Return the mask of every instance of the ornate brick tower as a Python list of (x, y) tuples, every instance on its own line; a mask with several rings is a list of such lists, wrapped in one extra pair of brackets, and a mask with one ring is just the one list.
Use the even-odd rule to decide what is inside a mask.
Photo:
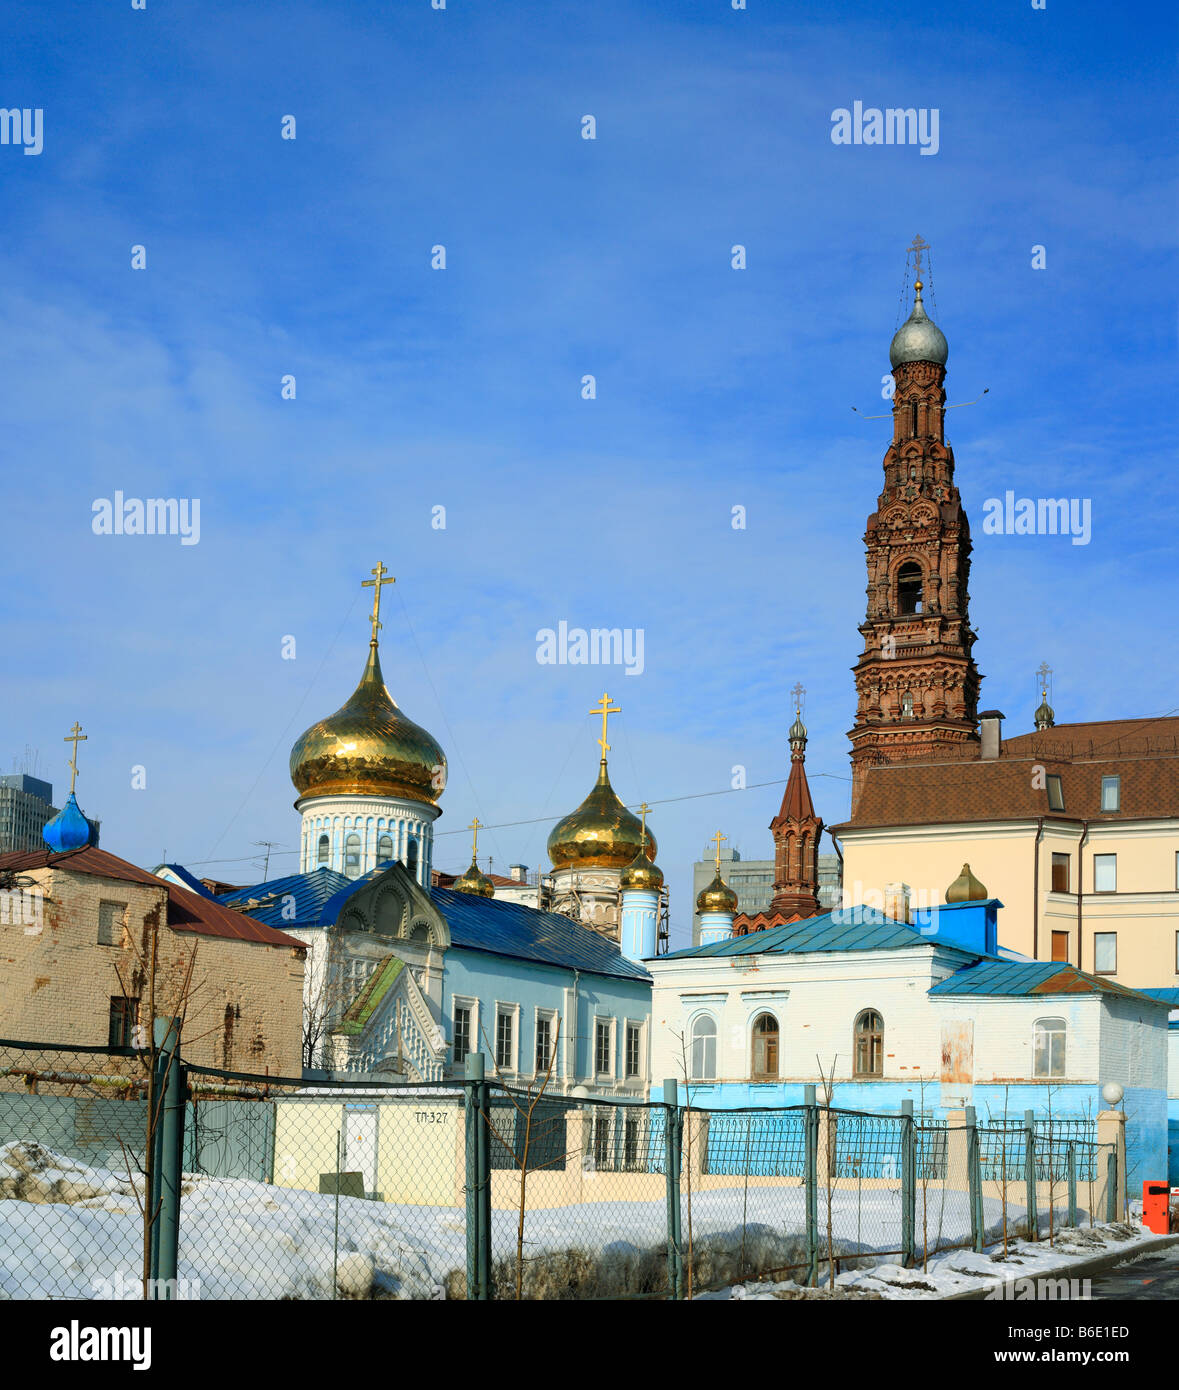
[(805, 770), (805, 752), (807, 732), (801, 718), (801, 687), (796, 687), (796, 718), (789, 732), (791, 768), (780, 809), (770, 827), (775, 843), (775, 873), (774, 892), (769, 911), (782, 914), (787, 918), (817, 916), (821, 910), (818, 897), (818, 846), (824, 822), (815, 814)]
[(865, 532), (868, 583), (863, 652), (855, 668), (857, 710), (851, 738), (853, 774), (852, 814), (856, 808), (867, 768), (879, 762), (944, 759), (976, 755), (979, 676), (971, 652), (976, 638), (968, 622), (969, 527), (954, 480), (954, 457), (944, 438), (946, 338), (924, 312), (919, 247), (913, 311), (891, 342), (890, 356), (895, 384), (893, 408), (894, 436), (884, 458), (885, 485)]

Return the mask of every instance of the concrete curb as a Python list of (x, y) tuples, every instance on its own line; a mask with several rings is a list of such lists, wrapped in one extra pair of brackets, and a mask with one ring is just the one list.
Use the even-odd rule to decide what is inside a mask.
[[(967, 1290), (946, 1295), (941, 1301), (1013, 1301), (1007, 1298), (1008, 1290), (1014, 1290), (1017, 1283), (1027, 1279), (1070, 1278), (1094, 1277), (1120, 1265), (1135, 1261), (1144, 1256), (1179, 1245), (1179, 1235), (1159, 1236), (1148, 1242), (1141, 1242), (1128, 1249), (1113, 1250), (1088, 1260), (1070, 1262), (1053, 1270), (1043, 1270), (1038, 1273), (1028, 1272), (984, 1288)], [(1004, 1290), (1003, 1300), (994, 1296), (998, 1287)]]

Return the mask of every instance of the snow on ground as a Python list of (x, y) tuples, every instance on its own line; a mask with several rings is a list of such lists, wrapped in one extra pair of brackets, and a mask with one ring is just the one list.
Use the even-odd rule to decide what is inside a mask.
[[(424, 1299), (459, 1296), (466, 1259), (466, 1224), (463, 1209), (390, 1203), (322, 1194), (250, 1181), (188, 1174), (182, 1188), (178, 1276), (199, 1299), (325, 1299), (337, 1296)], [(30, 1140), (0, 1145), (0, 1298), (136, 1297), (143, 1223), (136, 1189), (127, 1176), (61, 1156)], [(607, 1297), (661, 1288), (666, 1247), (665, 1202), (587, 1202), (574, 1207), (529, 1210), (525, 1226), (526, 1294), (535, 1297)], [(784, 1269), (803, 1259), (804, 1195), (800, 1186), (744, 1188), (736, 1178), (732, 1188), (692, 1194), (691, 1227), (699, 1287), (736, 1283), (748, 1269)], [(887, 1256), (900, 1245), (900, 1199), (895, 1190), (867, 1189), (835, 1193), (830, 1223), (837, 1250)], [(966, 1286), (983, 1258), (958, 1251), (932, 1257), (928, 1279), (884, 1263), (841, 1276), (839, 1286), (910, 1296)], [(969, 1238), (969, 1217), (963, 1193), (924, 1206), (918, 1193), (917, 1238), (927, 1229), (931, 1245)], [(493, 1214), (493, 1258), (510, 1286), (516, 1249), (517, 1213), (498, 1209)], [(1028, 1266), (1044, 1247), (1035, 1246), (999, 1268), (1013, 1274), (1020, 1259)], [(826, 1241), (828, 1210), (820, 1193), (820, 1235)], [(995, 1203), (986, 1210), (988, 1223), (999, 1223), (1000, 1209)], [(1008, 1220), (1017, 1221), (1023, 1209), (1009, 1204)], [(688, 1202), (683, 1203), (684, 1242), (688, 1236)], [(1076, 1231), (1069, 1239), (1080, 1245), (1090, 1234)]]
[[(837, 1292), (895, 1300), (941, 1299), (953, 1294), (984, 1290), (997, 1292), (1011, 1280), (1043, 1278), (1067, 1279), (1077, 1264), (1107, 1254), (1119, 1254), (1128, 1259), (1157, 1236), (1135, 1220), (1087, 1227), (1056, 1229), (1054, 1243), (1009, 1240), (1006, 1255), (1000, 1244), (981, 1254), (961, 1250), (947, 1251), (931, 1256), (925, 1268), (906, 1269), (896, 1264), (882, 1263), (836, 1276)], [(766, 1300), (797, 1297), (802, 1291), (793, 1282), (749, 1283), (699, 1295), (704, 1300)], [(1069, 1291), (1071, 1297), (1084, 1297), (1083, 1288)]]

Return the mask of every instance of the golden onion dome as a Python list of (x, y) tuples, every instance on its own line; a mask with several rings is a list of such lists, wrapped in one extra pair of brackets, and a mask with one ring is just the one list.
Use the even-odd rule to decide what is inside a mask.
[(296, 742), (290, 754), (290, 776), (301, 797), (327, 795), (391, 796), (435, 805), (446, 785), (446, 758), (434, 738), (402, 713), (385, 687), (375, 639), (359, 684), (345, 705), (333, 714), (311, 726)]
[(947, 904), (979, 901), (987, 899), (988, 895), (987, 889), (975, 876), (971, 870), (969, 863), (964, 863), (960, 874), (945, 891), (945, 899)]
[(732, 914), (736, 912), (738, 905), (737, 894), (723, 881), (719, 867), (712, 883), (700, 892), (696, 901), (697, 910), (702, 913), (721, 913)]
[[(663, 886), (664, 876), (661, 870), (647, 856), (642, 848), (634, 858), (622, 871), (620, 878), (620, 888), (624, 891), (629, 889), (646, 890), (658, 893)], [(646, 836), (650, 837), (649, 830)]]
[(452, 884), (453, 891), (465, 893), (481, 897), (489, 898), (494, 896), (494, 885), (489, 877), (483, 874), (477, 865), (477, 861), (473, 858), (471, 864), (463, 875)]
[[(641, 821), (620, 802), (609, 781), (606, 762), (603, 757), (596, 785), (577, 809), (559, 821), (550, 833), (546, 844), (553, 867), (596, 867), (625, 868), (644, 851), (644, 833)], [(645, 856), (652, 863), (658, 850), (655, 840), (649, 829), (646, 833)]]

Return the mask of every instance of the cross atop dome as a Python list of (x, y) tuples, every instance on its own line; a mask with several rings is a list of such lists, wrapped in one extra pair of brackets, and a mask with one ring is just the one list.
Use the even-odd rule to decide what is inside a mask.
[(611, 697), (604, 692), (596, 706), (590, 709), (591, 714), (601, 714), (602, 722), (602, 735), (598, 741), (602, 750), (602, 762), (606, 762), (606, 755), (611, 747), (607, 742), (608, 730), (608, 715), (621, 713), (620, 707), (611, 704)]
[(378, 642), (377, 632), (382, 626), (379, 617), (382, 585), (396, 583), (395, 577), (384, 578), (389, 572), (380, 561), (370, 572), (375, 578), (362, 581), (362, 587), (374, 587), (374, 593), (373, 608), (370, 620), (372, 625), (370, 642), (374, 645)]

